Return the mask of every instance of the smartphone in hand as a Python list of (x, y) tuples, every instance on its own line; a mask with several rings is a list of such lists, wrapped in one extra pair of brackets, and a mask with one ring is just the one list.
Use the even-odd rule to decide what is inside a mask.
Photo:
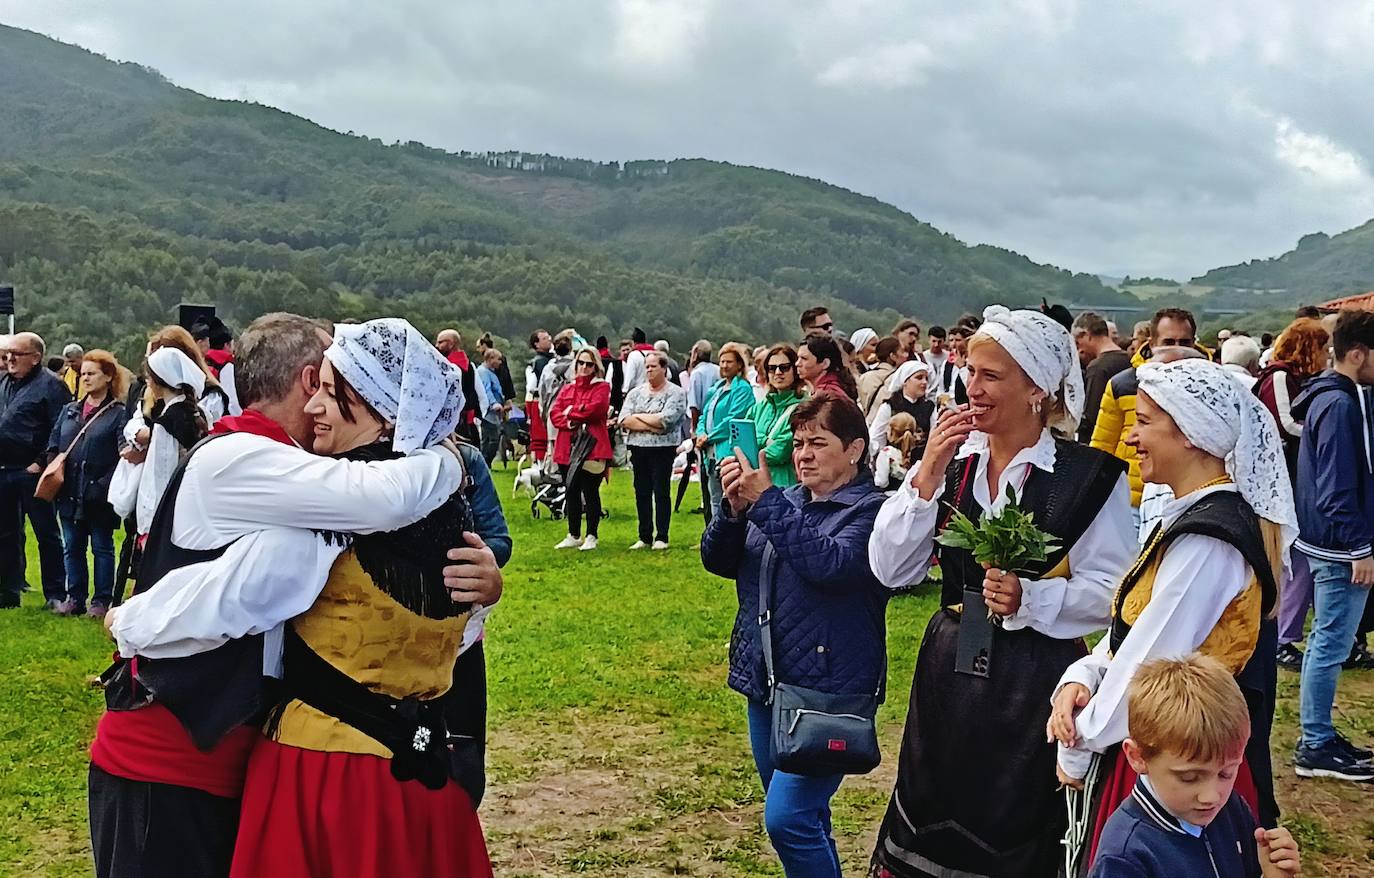
[(759, 450), (755, 423), (751, 420), (745, 419), (731, 419), (730, 424), (730, 443), (732, 451), (738, 449), (743, 452), (745, 458), (753, 468), (759, 468)]

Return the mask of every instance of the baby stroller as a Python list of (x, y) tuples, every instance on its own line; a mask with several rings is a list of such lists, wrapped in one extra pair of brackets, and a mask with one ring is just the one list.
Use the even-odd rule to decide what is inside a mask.
[[(549, 510), (550, 517), (556, 520), (562, 519), (566, 513), (567, 486), (563, 477), (554, 463), (551, 455), (545, 459), (545, 474), (531, 502), (531, 514), (536, 519), (541, 517), (541, 505)], [(568, 473), (577, 472), (586, 464), (595, 447), (595, 439), (584, 427), (578, 430), (571, 443)], [(603, 508), (601, 515), (603, 519), (609, 517), (610, 513)]]
[(535, 489), (530, 506), (532, 518), (541, 519), (542, 512), (541, 507), (547, 508), (550, 517), (554, 520), (560, 520), (565, 516), (566, 488), (561, 474), (549, 455), (545, 459), (539, 485)]

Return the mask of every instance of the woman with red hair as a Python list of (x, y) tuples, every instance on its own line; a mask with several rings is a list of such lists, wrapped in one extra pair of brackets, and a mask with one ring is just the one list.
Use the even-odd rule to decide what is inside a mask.
[[(114, 529), (120, 521), (107, 499), (112, 478), (119, 459), (119, 444), (127, 416), (122, 402), (127, 390), (124, 373), (114, 356), (103, 349), (85, 353), (80, 368), (81, 399), (67, 404), (59, 415), (48, 441), (49, 460), (65, 453), (63, 464), (64, 478), (56, 500), (64, 538), (66, 585), (66, 601), (49, 600), (47, 608), (61, 615), (86, 615), (103, 618), (112, 601), (115, 575)], [(88, 543), (94, 558), (94, 595), (88, 610), (89, 583), (87, 553)]]

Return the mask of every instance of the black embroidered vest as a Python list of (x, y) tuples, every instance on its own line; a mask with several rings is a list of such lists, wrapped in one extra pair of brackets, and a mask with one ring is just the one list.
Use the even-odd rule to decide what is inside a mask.
[[(1043, 576), (1059, 564), (1096, 518), (1125, 470), (1125, 463), (1104, 452), (1056, 438), (1054, 470), (1049, 473), (1034, 467), (1018, 495), (1018, 505), (1033, 513), (1037, 526), (1060, 541), (1057, 549), (1026, 573), (1034, 578)], [(967, 550), (945, 547), (937, 545), (943, 579), (941, 604), (948, 606), (962, 602), (965, 587), (980, 591), (985, 571)], [(977, 522), (984, 512), (973, 498), (973, 482), (978, 472), (978, 455), (952, 461), (947, 473), (944, 500)], [(942, 528), (949, 515), (948, 510), (940, 518)]]
[[(186, 729), (197, 747), (208, 751), (236, 726), (259, 721), (271, 699), (267, 691), (274, 682), (263, 676), (263, 635), (253, 635), (230, 641), (213, 650), (182, 658), (156, 660), (140, 657), (136, 664), (120, 659), (103, 676), (108, 710), (135, 710), (155, 701), (165, 706)], [(191, 550), (176, 545), (172, 539), (175, 508), (187, 466), (202, 446), (223, 437), (215, 436), (200, 441), (176, 470), (158, 506), (145, 545), (133, 594), (144, 593), (172, 570), (221, 557), (232, 543), (212, 550)]]
[(1123, 579), (1114, 600), (1112, 625), (1109, 634), (1111, 652), (1118, 652), (1131, 627), (1122, 617), (1122, 608), (1131, 591), (1140, 581), (1143, 574), (1173, 541), (1186, 534), (1198, 534), (1215, 538), (1236, 548), (1251, 567), (1261, 587), (1261, 618), (1267, 617), (1274, 608), (1277, 597), (1277, 586), (1265, 549), (1258, 516), (1237, 491), (1217, 491), (1197, 501), (1161, 534), (1158, 526), (1147, 541), (1145, 550)]

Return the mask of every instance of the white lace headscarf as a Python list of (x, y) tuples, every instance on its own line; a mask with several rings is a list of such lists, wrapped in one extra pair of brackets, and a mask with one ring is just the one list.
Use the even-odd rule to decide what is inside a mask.
[(870, 327), (864, 327), (854, 331), (850, 336), (849, 340), (855, 349), (856, 353), (862, 350), (865, 345), (878, 338), (876, 331)]
[(888, 381), (887, 386), (888, 395), (901, 391), (906, 381), (915, 375), (923, 372), (929, 374), (930, 369), (927, 363), (919, 359), (904, 362), (893, 372)]
[(444, 358), (413, 325), (401, 318), (383, 318), (355, 325), (336, 325), (333, 343), (325, 352), (325, 357), (363, 399), (394, 427), (393, 449), (403, 454), (436, 444), (451, 434), (456, 426), (464, 403), (461, 372)]
[(1188, 359), (1164, 365), (1148, 363), (1137, 368), (1139, 390), (1169, 414), (1188, 441), (1209, 454), (1225, 461), (1226, 468), (1241, 495), (1260, 516), (1279, 526), (1285, 551), (1298, 535), (1293, 493), (1277, 426), (1268, 410), (1223, 368), (1204, 360)]
[(984, 309), (984, 322), (977, 332), (996, 341), (1018, 364), (1034, 384), (1051, 397), (1063, 402), (1064, 414), (1047, 425), (1063, 435), (1073, 435), (1083, 415), (1085, 393), (1075, 345), (1069, 333), (1060, 323), (1037, 311), (1027, 310), (1012, 311), (1001, 305), (994, 305)]

